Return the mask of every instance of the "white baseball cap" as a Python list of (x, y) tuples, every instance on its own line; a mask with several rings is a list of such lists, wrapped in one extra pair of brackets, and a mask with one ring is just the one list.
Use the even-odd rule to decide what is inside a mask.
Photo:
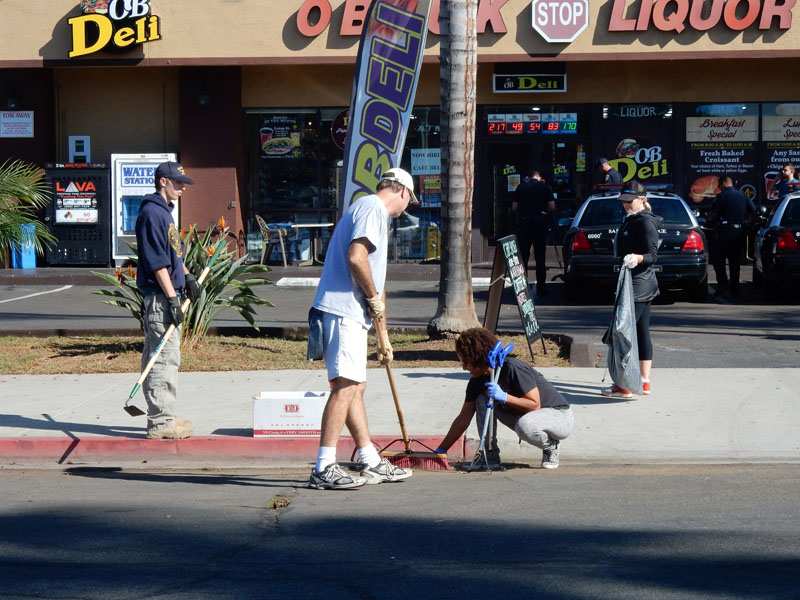
[(414, 192), (414, 184), (412, 176), (408, 172), (401, 168), (397, 167), (388, 170), (384, 172), (381, 178), (381, 181), (392, 181), (400, 184), (409, 190), (412, 204), (420, 204)]

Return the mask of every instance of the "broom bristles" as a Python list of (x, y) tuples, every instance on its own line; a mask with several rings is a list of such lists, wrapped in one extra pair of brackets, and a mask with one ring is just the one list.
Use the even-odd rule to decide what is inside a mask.
[(422, 470), (433, 471), (450, 470), (450, 466), (447, 459), (447, 455), (433, 452), (405, 452), (383, 451), (379, 454), (394, 465), (403, 468), (408, 468)]

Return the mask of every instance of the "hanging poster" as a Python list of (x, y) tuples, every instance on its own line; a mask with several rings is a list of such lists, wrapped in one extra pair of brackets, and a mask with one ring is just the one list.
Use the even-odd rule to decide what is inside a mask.
[(595, 155), (595, 159), (602, 157), (608, 159), (609, 164), (619, 172), (624, 182), (636, 179), (644, 184), (663, 184), (672, 182), (672, 173), (674, 169), (674, 135), (672, 126), (672, 106), (668, 104), (642, 105), (623, 104), (604, 107), (601, 130), (602, 134), (601, 154)]
[(55, 224), (96, 224), (98, 220), (97, 186), (94, 181), (83, 178), (65, 179), (54, 180), (55, 206)]
[(0, 111), (0, 138), (34, 138), (34, 111)]
[(777, 200), (777, 194), (771, 196), (772, 188), (780, 178), (783, 165), (790, 163), (796, 166), (800, 166), (800, 103), (775, 103), (763, 105), (762, 133), (764, 162), (765, 168), (763, 174), (763, 198), (767, 200)]
[(259, 146), (262, 158), (273, 159), (301, 158), (301, 144), (302, 118), (288, 115), (271, 115), (262, 120), (262, 125), (259, 131)]
[(755, 144), (751, 142), (716, 143), (712, 142), (704, 143), (688, 143), (688, 161), (687, 176), (690, 183), (687, 197), (695, 204), (709, 204), (720, 192), (720, 179), (724, 174), (733, 177), (735, 187), (751, 199), (755, 199), (757, 187), (756, 158)]
[(422, 207), (440, 207), (442, 195), (441, 184), (441, 174), (432, 174), (430, 175), (419, 175), (419, 186), (418, 197)]

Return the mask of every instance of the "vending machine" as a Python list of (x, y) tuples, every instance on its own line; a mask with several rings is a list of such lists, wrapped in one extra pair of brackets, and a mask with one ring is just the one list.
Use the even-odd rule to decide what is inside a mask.
[[(146, 154), (111, 154), (111, 198), (112, 212), (111, 219), (112, 257), (117, 267), (136, 254), (132, 248), (135, 243), (135, 225), (144, 196), (155, 193), (154, 175), (156, 167), (163, 162), (176, 160), (175, 153), (150, 153)], [(179, 207), (177, 202), (172, 212), (175, 223), (179, 226)]]
[(105, 164), (59, 164), (47, 165), (46, 174), (51, 190), (51, 201), (45, 217), (51, 231), (57, 242), (46, 250), (45, 259), (48, 266), (78, 266), (83, 265), (110, 266), (110, 220), (111, 216), (109, 190), (108, 171)]

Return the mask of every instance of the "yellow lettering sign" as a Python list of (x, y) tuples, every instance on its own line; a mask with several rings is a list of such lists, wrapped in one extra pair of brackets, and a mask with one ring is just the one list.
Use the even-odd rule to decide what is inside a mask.
[[(70, 18), (68, 22), (72, 29), (72, 48), (68, 55), (71, 58), (93, 54), (103, 49), (111, 41), (113, 34), (113, 26), (111, 20), (106, 16), (99, 14), (87, 14), (78, 17)], [(94, 44), (87, 45), (87, 25), (91, 23), (95, 24), (99, 30), (98, 38)]]

